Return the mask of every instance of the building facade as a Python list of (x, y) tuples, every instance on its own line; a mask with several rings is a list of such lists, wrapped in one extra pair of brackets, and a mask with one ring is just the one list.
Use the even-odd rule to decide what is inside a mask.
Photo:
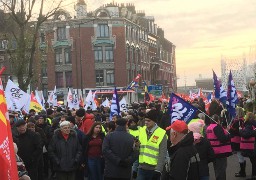
[(154, 17), (148, 16), (142, 11), (136, 11), (134, 4), (108, 4), (101, 7), (92, 12), (87, 12), (86, 5), (83, 0), (79, 0), (76, 6), (76, 17), (72, 18), (68, 12), (62, 10), (57, 13), (53, 19), (44, 23), (40, 31), (40, 39), (39, 44), (41, 63), (41, 78), (37, 86), (42, 89), (46, 95), (47, 91), (53, 90), (55, 85), (60, 93), (67, 94), (67, 88), (80, 89), (85, 93), (86, 89), (105, 88), (116, 86), (125, 88), (138, 74), (142, 74), (142, 79), (146, 81), (149, 85), (162, 84), (166, 93), (177, 90), (175, 45), (169, 41), (164, 36), (164, 31), (156, 25)]

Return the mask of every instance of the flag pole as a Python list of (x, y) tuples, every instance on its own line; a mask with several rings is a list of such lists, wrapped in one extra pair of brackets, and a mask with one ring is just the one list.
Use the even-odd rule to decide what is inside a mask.
[[(202, 110), (198, 109), (199, 111), (209, 118), (214, 122), (217, 124), (218, 124), (214, 119), (209, 116), (204, 112)], [(225, 129), (223, 130), (227, 131), (228, 134), (231, 134)]]

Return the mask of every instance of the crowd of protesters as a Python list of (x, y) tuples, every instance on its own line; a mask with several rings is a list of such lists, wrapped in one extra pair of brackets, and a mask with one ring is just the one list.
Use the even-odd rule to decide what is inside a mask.
[(256, 157), (255, 146), (256, 126), (255, 115), (251, 112), (245, 112), (241, 104), (236, 110), (237, 117), (229, 121), (227, 113), (219, 101), (213, 99), (206, 114), (204, 102), (195, 100), (192, 104), (200, 110), (194, 118), (187, 124), (183, 121), (177, 120), (171, 124), (167, 103), (156, 101), (148, 105), (144, 103), (134, 103), (126, 112), (122, 112), (120, 116), (115, 115), (110, 119), (110, 108), (102, 107), (95, 110), (81, 108), (77, 110), (60, 107), (52, 107), (38, 113), (32, 109), (29, 113), (23, 116), (17, 112), (9, 112), (9, 117), (12, 129), (13, 136), (19, 174), (20, 179), (43, 180), (47, 178), (61, 180), (102, 180), (128, 180), (132, 179), (143, 180), (156, 180), (160, 179), (167, 180), (210, 180), (208, 163), (213, 163), (216, 180), (226, 180), (227, 158), (233, 154), (237, 154), (240, 170), (233, 177), (246, 177), (246, 156), (250, 159), (252, 167), (250, 180), (256, 179)]

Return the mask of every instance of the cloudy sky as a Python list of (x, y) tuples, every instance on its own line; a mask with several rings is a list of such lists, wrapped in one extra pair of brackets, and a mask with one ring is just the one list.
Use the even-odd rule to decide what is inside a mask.
[[(178, 82), (178, 86), (181, 86), (185, 84), (185, 76), (186, 78), (187, 85), (194, 85), (195, 83), (194, 79), (199, 77), (199, 73), (204, 77), (212, 77), (212, 69), (214, 69), (219, 77), (221, 68), (220, 63), (221, 57), (228, 58), (242, 58), (244, 54), (247, 58), (249, 55), (250, 49), (256, 52), (256, 0), (195, 0), (120, 0), (116, 1), (118, 3), (133, 3), (137, 10), (144, 10), (147, 16), (155, 16), (155, 20), (159, 27), (164, 28), (166, 38), (176, 45), (177, 74), (179, 78)], [(111, 2), (113, 0), (87, 0), (88, 10), (91, 11), (104, 4)]]

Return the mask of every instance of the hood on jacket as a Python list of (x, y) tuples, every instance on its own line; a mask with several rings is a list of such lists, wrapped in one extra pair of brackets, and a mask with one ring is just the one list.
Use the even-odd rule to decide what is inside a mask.
[[(62, 136), (60, 128), (56, 129), (54, 132), (54, 136), (58, 137), (60, 139), (64, 137)], [(76, 136), (76, 134), (75, 130), (71, 129), (70, 130), (70, 134), (68, 135), (72, 136)]]
[(170, 148), (171, 153), (175, 152), (178, 148), (182, 147), (189, 146), (193, 145), (194, 141), (194, 138), (193, 133), (191, 130), (189, 133), (185, 135), (183, 139), (175, 145)]

